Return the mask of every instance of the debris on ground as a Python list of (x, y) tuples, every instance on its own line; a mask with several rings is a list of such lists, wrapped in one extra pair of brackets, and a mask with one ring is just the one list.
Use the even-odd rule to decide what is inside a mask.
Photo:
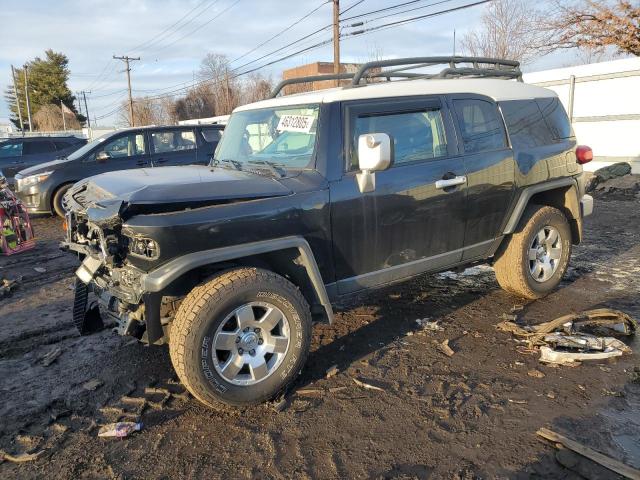
[(122, 438), (127, 436), (133, 432), (138, 431), (142, 429), (142, 423), (138, 422), (118, 422), (116, 423), (108, 424), (101, 427), (98, 432), (98, 437), (115, 437)]
[(556, 444), (560, 444), (569, 449), (605, 467), (610, 470), (631, 479), (640, 480), (640, 471), (619, 461), (583, 445), (576, 441), (545, 428), (542, 428), (537, 431), (537, 435), (550, 441)]
[(311, 389), (300, 389), (295, 392), (299, 396), (311, 396), (318, 397), (323, 395), (323, 390), (319, 389), (315, 389), (309, 388)]
[(528, 376), (536, 378), (544, 378), (545, 376), (545, 374), (539, 370), (535, 369), (532, 369), (527, 372), (527, 374)]
[(62, 353), (62, 349), (58, 347), (55, 348), (44, 355), (39, 359), (42, 364), (42, 365), (46, 367), (52, 364)]
[(547, 363), (569, 364), (585, 360), (598, 360), (632, 353), (631, 349), (621, 341), (613, 337), (596, 335), (633, 335), (637, 328), (637, 322), (625, 313), (607, 308), (601, 308), (574, 314), (565, 315), (554, 320), (530, 327), (522, 327), (511, 321), (503, 321), (496, 325), (497, 329), (525, 339), (529, 344), (530, 348), (539, 347), (541, 356), (540, 361)]
[(40, 267), (35, 267), (32, 269), (38, 273), (46, 273), (46, 268)]
[(515, 322), (518, 318), (517, 315), (502, 313), (501, 318), (506, 321), (511, 321)]
[(338, 374), (339, 372), (338, 366), (337, 364), (333, 364), (326, 372), (326, 378), (330, 378)]
[(33, 453), (29, 454), (25, 453), (14, 455), (9, 454), (1, 450), (0, 451), (0, 461), (5, 461), (3, 460), (9, 461), (15, 463), (20, 463), (32, 461), (37, 460), (44, 451), (40, 451)]
[(452, 357), (455, 353), (451, 348), (449, 345), (449, 341), (450, 340), (446, 339), (442, 342), (437, 344), (437, 346), (438, 350), (444, 354), (449, 357)]
[(416, 324), (424, 330), (433, 331), (444, 331), (444, 328), (439, 325), (438, 321), (431, 321), (429, 317), (425, 317), (427, 318), (420, 319), (416, 319)]
[(94, 391), (104, 383), (101, 380), (97, 379), (91, 379), (82, 385), (83, 389), (90, 391)]
[(363, 388), (378, 391), (384, 392), (384, 389), (359, 380), (355, 378), (352, 378), (355, 384)]
[(521, 311), (524, 309), (524, 306), (520, 304), (516, 304), (511, 308), (511, 312), (513, 313)]
[(21, 278), (11, 279), (2, 278), (0, 282), (0, 298), (10, 294), (19, 284), (23, 278), (19, 277)]

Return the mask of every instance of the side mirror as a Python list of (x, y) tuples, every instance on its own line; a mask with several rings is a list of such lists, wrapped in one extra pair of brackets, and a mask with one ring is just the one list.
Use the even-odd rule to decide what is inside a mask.
[(108, 152), (104, 151), (100, 151), (102, 152), (97, 153), (96, 158), (96, 162), (100, 163), (104, 163), (105, 162), (111, 158), (111, 156)]
[(360, 191), (363, 193), (375, 190), (375, 172), (385, 170), (391, 165), (392, 157), (392, 148), (391, 139), (389, 135), (385, 133), (372, 133), (360, 135), (358, 139), (358, 151), (359, 167), (361, 172), (356, 175)]

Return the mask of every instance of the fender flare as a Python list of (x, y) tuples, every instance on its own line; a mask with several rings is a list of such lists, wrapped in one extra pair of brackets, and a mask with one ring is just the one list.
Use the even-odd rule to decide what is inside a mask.
[(503, 230), (503, 234), (507, 235), (513, 233), (517, 227), (518, 223), (532, 196), (539, 193), (565, 187), (573, 187), (576, 197), (576, 201), (578, 201), (578, 186), (574, 177), (564, 177), (526, 187), (522, 191), (517, 201), (515, 206), (510, 215)]
[(142, 288), (149, 301), (153, 297), (158, 297), (163, 290), (172, 282), (184, 274), (198, 267), (265, 253), (280, 251), (290, 249), (297, 249), (299, 253), (299, 262), (305, 269), (314, 291), (325, 311), (329, 322), (332, 323), (334, 316), (332, 306), (314, 256), (309, 244), (304, 238), (296, 236), (291, 236), (273, 239), (190, 253), (173, 259), (166, 264), (142, 276), (141, 281)]

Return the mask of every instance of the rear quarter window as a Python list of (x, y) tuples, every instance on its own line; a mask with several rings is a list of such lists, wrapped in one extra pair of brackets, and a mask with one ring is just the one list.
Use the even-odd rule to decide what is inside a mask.
[(206, 142), (211, 143), (219, 141), (221, 138), (221, 130), (217, 129), (202, 129), (202, 134)]
[(536, 101), (532, 100), (516, 100), (512, 101), (501, 102), (500, 105), (511, 142), (513, 147), (517, 149), (537, 147), (552, 143), (554, 138), (550, 129), (544, 119)]
[(568, 116), (564, 108), (559, 99), (554, 97), (555, 98), (542, 98), (536, 99), (536, 101), (548, 126), (552, 133), (554, 139), (562, 139), (574, 137)]
[(465, 153), (476, 153), (486, 151), (498, 150), (506, 147), (506, 141), (503, 126), (495, 104), (487, 101), (475, 99), (461, 99), (453, 101), (454, 107), (458, 121), (462, 136)]

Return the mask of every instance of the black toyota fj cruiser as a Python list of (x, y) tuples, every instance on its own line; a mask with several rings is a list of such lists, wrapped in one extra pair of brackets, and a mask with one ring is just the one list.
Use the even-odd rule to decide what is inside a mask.
[[(83, 334), (100, 327), (106, 318), (116, 321), (118, 331), (153, 345), (167, 343), (180, 381), (203, 403), (253, 404), (274, 397), (299, 373), (308, 355), (313, 321), (333, 321), (332, 301), (339, 297), (422, 274), (483, 262), (493, 264), (500, 286), (530, 300), (541, 297), (557, 286), (569, 263), (572, 245), (581, 242), (583, 217), (592, 212), (592, 198), (584, 194), (581, 164), (591, 160), (591, 149), (577, 146), (566, 114), (554, 91), (522, 83), (518, 62), (484, 58), (430, 57), (370, 62), (354, 74), (289, 80), (278, 86), (271, 99), (240, 107), (233, 113), (210, 165), (154, 168), (101, 174), (74, 185), (65, 197), (68, 238), (62, 246), (79, 254), (82, 263), (77, 271), (74, 320)], [(276, 96), (285, 85), (321, 79), (332, 78), (349, 85), (302, 94)], [(424, 68), (443, 63), (448, 67), (437, 73), (425, 73)], [(94, 295), (100, 308), (87, 306)]]

